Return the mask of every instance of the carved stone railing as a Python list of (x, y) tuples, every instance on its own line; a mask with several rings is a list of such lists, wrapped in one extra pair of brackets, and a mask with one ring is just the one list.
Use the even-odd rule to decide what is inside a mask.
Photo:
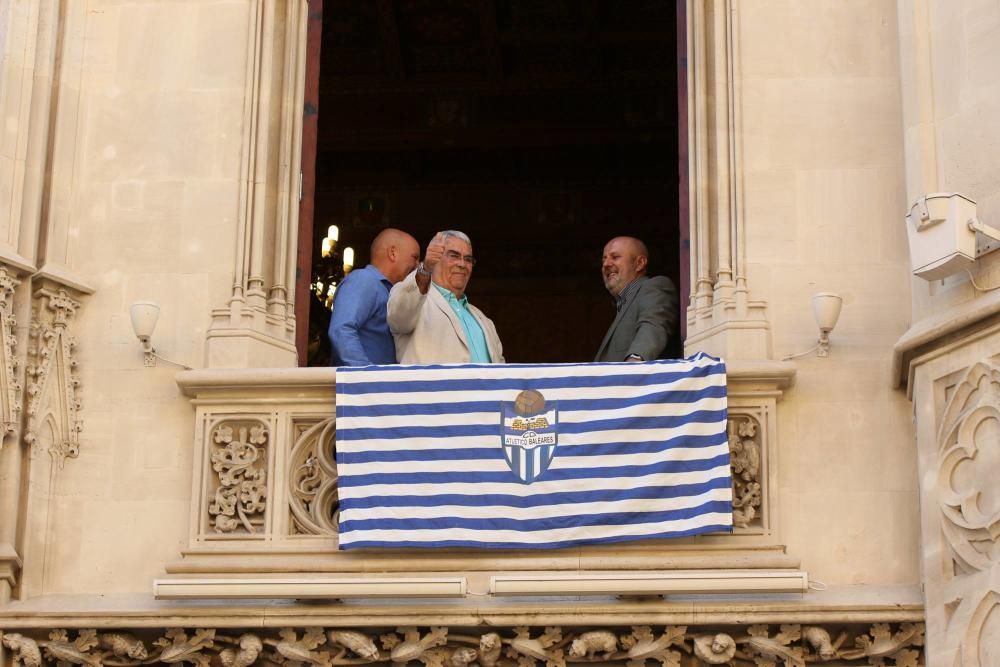
[[(178, 384), (196, 407), (190, 543), (181, 561), (168, 566), (168, 572), (271, 571), (367, 571), (377, 562), (379, 571), (454, 570), (453, 551), (367, 552), (363, 558), (337, 551), (338, 495), (335, 456), (335, 372), (332, 368), (297, 369), (195, 370), (178, 374)], [(773, 495), (776, 485), (776, 403), (795, 375), (793, 364), (767, 362), (756, 364), (739, 363), (729, 368), (729, 430), (734, 490), (733, 533), (613, 547), (585, 547), (546, 552), (461, 552), (462, 565), (481, 563), (490, 569), (533, 569), (555, 569), (597, 567), (617, 569), (661, 569), (665, 567), (796, 567), (798, 563), (783, 553)]]

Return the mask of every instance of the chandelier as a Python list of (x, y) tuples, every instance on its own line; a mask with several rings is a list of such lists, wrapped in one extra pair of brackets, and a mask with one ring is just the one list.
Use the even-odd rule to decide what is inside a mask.
[(328, 310), (332, 309), (336, 287), (353, 268), (355, 259), (353, 247), (344, 247), (342, 251), (338, 248), (339, 234), (339, 228), (335, 225), (330, 225), (326, 237), (322, 240), (320, 256), (313, 266), (310, 288), (312, 293), (319, 302)]

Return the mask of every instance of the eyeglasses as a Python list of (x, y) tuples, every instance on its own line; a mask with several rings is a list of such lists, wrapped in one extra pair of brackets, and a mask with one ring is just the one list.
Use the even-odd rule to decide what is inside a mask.
[(475, 266), (476, 260), (474, 256), (470, 255), (465, 255), (453, 250), (446, 250), (444, 254), (450, 261), (457, 262), (463, 261), (467, 263), (471, 266)]

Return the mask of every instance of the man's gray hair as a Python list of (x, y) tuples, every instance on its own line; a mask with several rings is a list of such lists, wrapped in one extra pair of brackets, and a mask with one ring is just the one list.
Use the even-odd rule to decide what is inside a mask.
[(449, 237), (454, 237), (467, 243), (471, 246), (472, 244), (471, 240), (468, 235), (463, 232), (455, 230), (447, 230), (441, 232), (442, 242), (446, 241)]

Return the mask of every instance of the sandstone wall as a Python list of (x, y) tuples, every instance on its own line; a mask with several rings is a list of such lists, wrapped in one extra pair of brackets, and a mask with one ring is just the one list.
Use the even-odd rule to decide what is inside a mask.
[[(212, 309), (224, 305), (231, 294), (238, 228), (247, 89), (249, 2), (71, 2), (52, 157), (64, 179), (50, 212), (66, 222), (66, 261), (95, 288), (75, 318), (84, 420), (80, 456), (54, 474), (49, 520), (31, 527), (36, 543), (49, 545), (46, 559), (27, 563), (28, 593), (148, 592), (150, 580), (185, 547), (188, 530), (193, 410), (174, 384), (175, 368), (163, 363), (146, 369), (129, 324), (128, 304), (150, 298), (163, 308), (153, 343), (164, 357), (200, 367)], [(896, 7), (883, 1), (759, 2), (737, 4), (741, 166), (750, 292), (767, 303), (776, 358), (806, 350), (816, 342), (808, 297), (816, 291), (838, 291), (846, 300), (829, 359), (800, 358), (796, 383), (778, 406), (780, 538), (813, 577), (829, 584), (911, 584), (919, 581), (917, 496), (910, 403), (889, 384), (892, 345), (909, 325), (909, 270), (902, 218), (907, 202)]]
[[(1000, 79), (996, 75), (996, 66), (1000, 59), (1000, 12), (995, 3), (966, 0), (951, 2), (931, 0), (924, 2), (901, 2), (899, 16), (901, 81), (903, 94), (903, 122), (906, 152), (906, 194), (908, 207), (919, 196), (933, 192), (959, 192), (977, 202), (980, 221), (1000, 228), (1000, 124), (996, 120), (1000, 111)], [(930, 282), (913, 278), (914, 322), (951, 309), (984, 298), (985, 294), (974, 289), (966, 272), (961, 272), (943, 280)], [(972, 271), (976, 283), (982, 287), (1000, 286), (1000, 252), (985, 256)]]
[(749, 287), (753, 297), (767, 299), (776, 359), (810, 349), (818, 339), (809, 297), (830, 290), (845, 299), (828, 358), (799, 357), (796, 385), (779, 405), (780, 497), (784, 541), (813, 577), (831, 584), (913, 583), (919, 580), (919, 531), (911, 406), (903, 393), (890, 388), (892, 345), (909, 325), (909, 268), (904, 226), (905, 198), (896, 13), (892, 2), (803, 2), (786, 1), (739, 3), (745, 198)]
[[(76, 339), (83, 427), (79, 457), (53, 473), (48, 517), (34, 513), (28, 529), (34, 553), (47, 552), (25, 564), (25, 593), (149, 591), (151, 577), (162, 572), (164, 560), (175, 557), (186, 538), (190, 490), (192, 409), (173, 381), (178, 368), (161, 362), (147, 369), (129, 321), (129, 304), (146, 299), (159, 303), (162, 311), (152, 344), (163, 356), (191, 366), (202, 366), (211, 308), (226, 304), (233, 277), (246, 78), (249, 2), (65, 2), (52, 108), (51, 197), (42, 214), (50, 228), (66, 229), (65, 241), (44, 244), (38, 264), (56, 255), (95, 291), (83, 299), (70, 328)], [(27, 140), (28, 129), (21, 127), (0, 164), (4, 185), (15, 184), (25, 162), (15, 148)], [(30, 70), (23, 51), (8, 56), (5, 86), (43, 76), (40, 64)], [(8, 46), (30, 47), (35, 36), (18, 25)], [(48, 3), (17, 3), (16, 17), (29, 25), (27, 7), (47, 11)], [(22, 345), (27, 343), (28, 317), (19, 320)], [(48, 500), (33, 498), (34, 509)]]

